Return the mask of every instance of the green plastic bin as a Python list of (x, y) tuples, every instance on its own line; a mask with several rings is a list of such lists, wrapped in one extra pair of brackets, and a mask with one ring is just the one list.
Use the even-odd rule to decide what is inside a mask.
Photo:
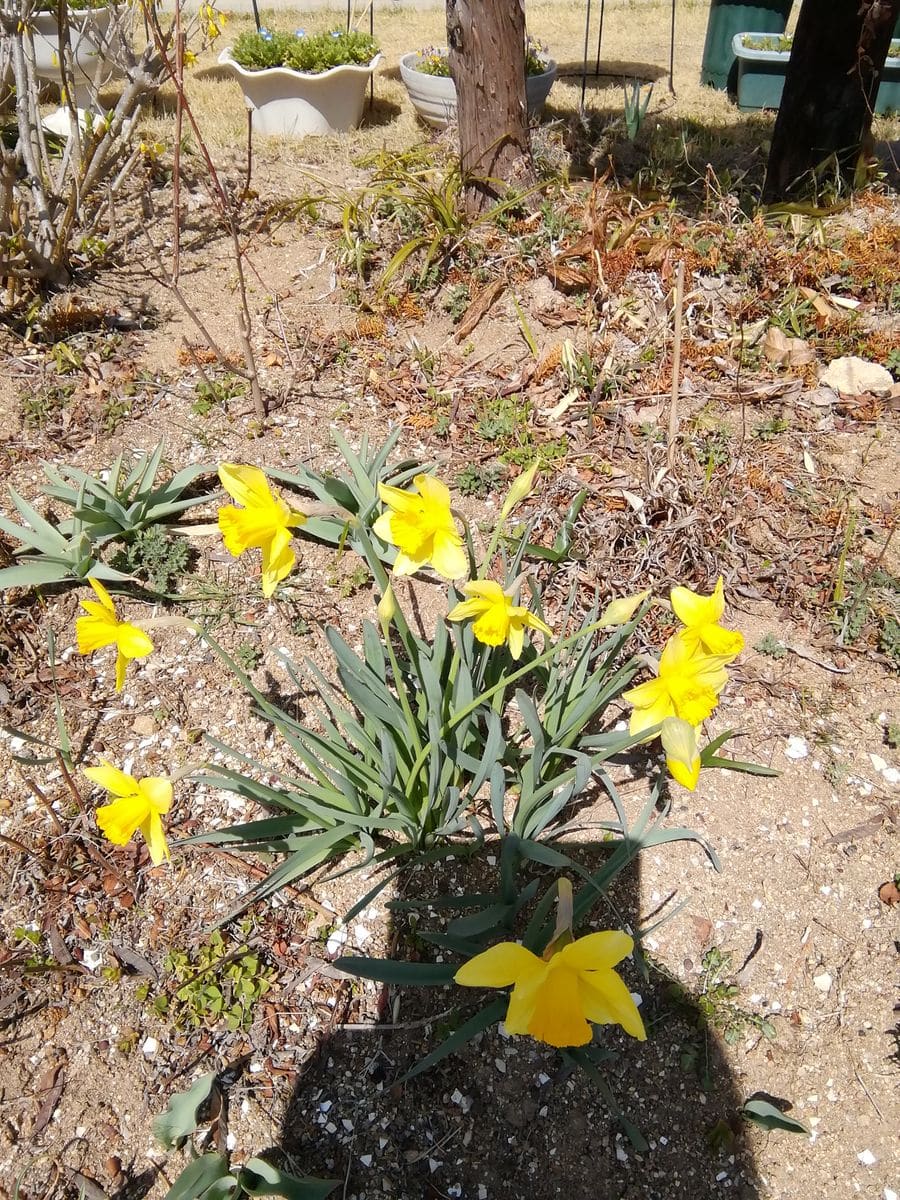
[(785, 30), (793, 0), (765, 0), (761, 3), (750, 4), (728, 0), (712, 0), (709, 15), (701, 71), (701, 83), (735, 94), (737, 86), (737, 66), (732, 44), (736, 34), (750, 31), (767, 34), (782, 34)]

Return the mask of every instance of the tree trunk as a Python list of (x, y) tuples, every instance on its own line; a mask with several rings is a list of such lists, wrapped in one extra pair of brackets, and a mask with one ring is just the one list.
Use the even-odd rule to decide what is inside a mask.
[(876, 96), (894, 25), (900, 11), (900, 0), (804, 0), (797, 26), (769, 156), (763, 199), (768, 202), (789, 197), (809, 186), (809, 173), (834, 156), (843, 177), (852, 184), (862, 146), (869, 135)]
[(446, 9), (450, 72), (456, 86), (461, 168), (467, 181), (465, 191), (467, 209), (472, 213), (482, 212), (505, 190), (503, 185), (525, 187), (534, 182), (525, 90), (525, 20), (523, 0), (446, 0)]

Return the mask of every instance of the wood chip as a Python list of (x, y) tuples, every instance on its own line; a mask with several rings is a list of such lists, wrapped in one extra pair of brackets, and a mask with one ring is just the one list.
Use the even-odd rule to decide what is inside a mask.
[(456, 342), (460, 343), (470, 335), (506, 288), (506, 279), (499, 279), (490, 284), (477, 295), (469, 305), (460, 323), (455, 335)]

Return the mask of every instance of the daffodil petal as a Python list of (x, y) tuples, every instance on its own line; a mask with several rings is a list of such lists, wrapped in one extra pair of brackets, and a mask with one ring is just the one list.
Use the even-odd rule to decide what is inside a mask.
[(157, 813), (164, 814), (170, 810), (173, 797), (173, 786), (170, 779), (161, 777), (145, 777), (138, 782), (138, 791), (146, 800), (149, 806)]
[(579, 978), (581, 1003), (586, 1016), (591, 1021), (601, 1024), (618, 1024), (631, 1036), (641, 1041), (646, 1040), (646, 1033), (640, 1013), (624, 981), (611, 969), (601, 972), (581, 974)]
[(695, 626), (718, 622), (724, 612), (724, 594), (722, 577), (720, 576), (712, 594), (708, 596), (703, 596), (683, 586), (676, 586), (671, 590), (670, 599), (674, 611), (679, 620), (686, 626)]
[(431, 563), (437, 573), (447, 580), (457, 579), (465, 575), (468, 567), (467, 557), (458, 534), (439, 530), (434, 535)]
[(261, 583), (263, 595), (269, 598), (274, 592), (278, 583), (289, 575), (296, 563), (296, 556), (291, 547), (291, 534), (289, 528), (278, 529), (269, 542), (262, 547), (262, 576)]
[(275, 499), (267, 479), (263, 471), (255, 466), (231, 464), (220, 464), (218, 471), (219, 478), (225, 490), (231, 498), (246, 508), (251, 508), (271, 505)]
[(717, 624), (709, 624), (704, 626), (698, 631), (700, 639), (706, 651), (711, 655), (732, 658), (737, 657), (742, 651), (744, 647), (744, 638), (740, 632), (727, 629)]
[(426, 559), (414, 559), (402, 551), (398, 551), (391, 571), (398, 576), (409, 576), (418, 572), (425, 565)]
[(117, 638), (117, 623), (114, 618), (110, 619), (105, 613), (101, 616), (95, 615), (80, 617), (76, 619), (76, 635), (78, 652), (83, 655), (91, 654), (116, 642)]
[(487, 602), (481, 599), (475, 598), (458, 602), (447, 614), (447, 619), (453, 621), (457, 621), (479, 616), (485, 609)]
[(117, 845), (124, 845), (129, 842), (138, 828), (148, 817), (146, 801), (139, 795), (133, 794), (128, 796), (121, 797), (108, 804), (98, 807), (95, 814), (98, 826), (109, 841)]
[(466, 596), (478, 598), (491, 604), (502, 605), (509, 605), (509, 599), (499, 583), (493, 580), (470, 580), (463, 585), (462, 590)]
[(525, 1035), (533, 1018), (539, 990), (543, 986), (549, 969), (543, 962), (541, 971), (536, 971), (528, 977), (517, 981), (510, 996), (507, 1012), (504, 1018), (504, 1024), (508, 1034)]
[(154, 866), (158, 866), (170, 857), (168, 846), (159, 812), (151, 811), (140, 827), (147, 844), (149, 853)]
[(508, 640), (509, 648), (513, 660), (518, 661), (521, 656), (524, 646), (524, 627), (522, 623), (514, 621), (509, 624)]
[(495, 945), (477, 955), (462, 965), (454, 976), (455, 982), (462, 986), (477, 987), (505, 987), (518, 982), (527, 980), (545, 970), (545, 964), (537, 955), (518, 943), (504, 942)]
[(413, 483), (427, 504), (443, 507), (449, 509), (451, 502), (451, 494), (445, 483), (434, 476), (421, 473), (414, 477)]
[(84, 768), (83, 774), (92, 782), (103, 788), (115, 796), (123, 797), (137, 794), (138, 789), (137, 779), (115, 767), (105, 759), (101, 759), (101, 766)]
[[(378, 498), (396, 512), (411, 512), (418, 511), (421, 507), (421, 498), (412, 492), (389, 485), (378, 483)], [(389, 512), (381, 516), (390, 516)]]
[(121, 652), (129, 659), (141, 658), (151, 653), (154, 648), (154, 644), (144, 630), (129, 622), (121, 622), (118, 626), (116, 633), (116, 642)]
[(391, 519), (392, 515), (391, 511), (386, 511), (381, 513), (372, 525), (372, 529), (376, 536), (386, 543), (393, 544), (393, 537), (391, 527)]
[(587, 971), (611, 968), (631, 954), (634, 947), (633, 939), (623, 931), (599, 931), (579, 938), (565, 946), (560, 952), (563, 960), (575, 970)]
[(553, 630), (539, 617), (528, 609), (521, 609), (522, 619), (525, 625), (542, 633), (547, 637), (553, 637)]
[(114, 603), (108, 591), (100, 581), (92, 576), (88, 576), (87, 581), (97, 596), (99, 601), (102, 606), (110, 615), (115, 616), (115, 611)]

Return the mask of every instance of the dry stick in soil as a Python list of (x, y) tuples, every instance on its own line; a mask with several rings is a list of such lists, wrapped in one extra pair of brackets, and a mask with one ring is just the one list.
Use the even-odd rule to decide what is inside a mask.
[(679, 401), (682, 334), (682, 322), (684, 291), (684, 265), (683, 260), (678, 263), (676, 278), (674, 309), (674, 339), (672, 363), (672, 387), (668, 426), (667, 465), (670, 471), (674, 468), (675, 450), (679, 424)]
[(243, 250), (240, 244), (234, 210), (222, 185), (206, 144), (184, 91), (183, 82), (166, 52), (155, 8), (150, 15), (151, 25), (158, 51), (178, 97), (178, 102), (189, 122), (213, 186), (213, 196), (218, 205), (231, 238), (237, 275), (240, 306), (238, 317), (238, 330), (246, 365), (246, 376), (249, 380), (255, 415), (263, 423), (267, 415), (265, 402), (261, 390), (255, 357), (250, 339), (252, 325), (243, 266)]

